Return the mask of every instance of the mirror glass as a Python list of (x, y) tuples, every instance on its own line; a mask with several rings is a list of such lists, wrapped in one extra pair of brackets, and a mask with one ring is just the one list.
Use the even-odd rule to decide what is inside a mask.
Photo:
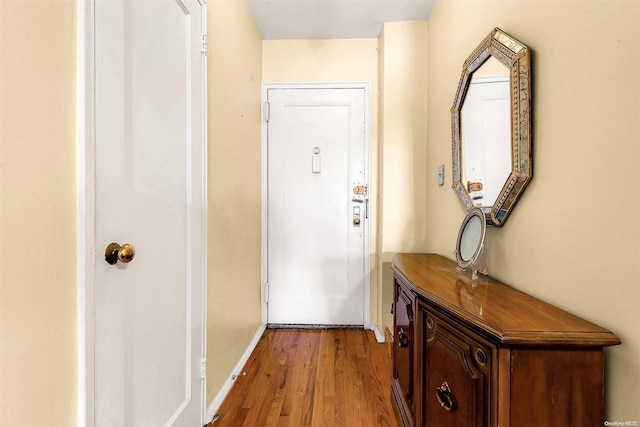
[(531, 128), (530, 53), (527, 47), (496, 27), (470, 55), (465, 62), (451, 112), (453, 145), (452, 153), (453, 167), (453, 188), (466, 212), (477, 207), (484, 211), (487, 225), (503, 225), (532, 176), (531, 139)]
[(463, 261), (471, 261), (481, 242), (482, 232), (482, 226), (480, 218), (478, 216), (474, 216), (465, 224), (460, 241), (460, 256)]
[(491, 56), (473, 75), (460, 113), (461, 121), (462, 180), (465, 184), (474, 206), (492, 207), (512, 170), (511, 164), (510, 89), (508, 68)]

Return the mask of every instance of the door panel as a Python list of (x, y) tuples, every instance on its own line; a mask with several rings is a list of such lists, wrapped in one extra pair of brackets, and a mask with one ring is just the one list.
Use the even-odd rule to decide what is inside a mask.
[[(355, 186), (365, 186), (365, 102), (363, 89), (268, 89), (270, 112), (268, 127), (268, 323), (308, 324), (363, 325), (364, 239), (366, 224), (366, 194), (357, 195), (352, 191)], [(354, 224), (354, 208), (357, 212), (359, 224)]]
[(414, 375), (413, 368), (414, 364), (413, 359), (413, 354), (415, 350), (414, 337), (413, 299), (396, 283), (396, 291), (397, 297), (394, 304), (395, 326), (394, 336), (396, 337), (397, 344), (394, 348), (394, 356), (393, 360), (394, 366), (393, 378), (397, 381), (403, 396), (408, 406), (411, 410), (411, 414), (415, 417), (413, 385)]
[[(96, 236), (95, 287), (95, 425), (197, 425), (202, 422), (202, 390), (200, 366), (203, 355), (203, 176), (203, 98), (202, 9), (196, 0), (144, 0), (140, 1), (97, 1), (95, 9), (96, 182), (95, 187)], [(136, 247), (136, 257), (128, 264), (109, 265), (104, 259), (104, 249), (110, 242), (129, 243)]]
[(426, 328), (423, 328), (425, 342), (424, 358), (422, 362), (425, 379), (423, 403), (423, 425), (430, 427), (451, 426), (485, 427), (490, 425), (491, 357), (490, 349), (472, 339), (447, 323), (421, 305), (421, 317)]

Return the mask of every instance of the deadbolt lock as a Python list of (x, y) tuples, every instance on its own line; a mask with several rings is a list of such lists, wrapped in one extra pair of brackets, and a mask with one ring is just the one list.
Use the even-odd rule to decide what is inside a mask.
[(353, 206), (353, 226), (355, 227), (359, 227), (361, 222), (361, 216), (360, 212), (361, 212), (360, 206)]

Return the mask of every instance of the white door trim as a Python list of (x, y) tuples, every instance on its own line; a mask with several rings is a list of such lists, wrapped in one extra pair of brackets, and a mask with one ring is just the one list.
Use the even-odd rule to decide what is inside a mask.
[[(95, 105), (94, 89), (95, 85), (95, 0), (85, 0), (76, 2), (77, 31), (76, 36), (76, 133), (77, 249), (77, 340), (77, 425), (90, 427), (94, 426), (95, 404), (94, 384), (95, 380), (95, 331), (95, 270), (94, 266), (95, 254)], [(207, 100), (207, 61), (203, 61), (204, 65), (203, 98), (203, 124), (202, 223), (203, 237), (202, 254), (203, 258), (202, 339), (202, 360), (206, 358), (206, 320), (207, 234)], [(206, 408), (206, 377), (201, 383), (201, 420), (204, 420)], [(198, 2), (203, 6), (202, 27), (207, 29), (207, 21), (206, 3)]]
[(94, 225), (95, 215), (95, 136), (94, 132), (95, 116), (94, 83), (95, 34), (94, 21), (95, 6), (93, 1), (80, 1), (76, 3), (77, 17), (76, 53), (77, 57), (76, 80), (76, 134), (77, 208), (77, 350), (77, 426), (94, 426), (94, 375), (95, 371), (94, 360), (94, 300), (95, 274), (94, 263), (95, 229)]
[[(371, 142), (371, 105), (370, 82), (332, 82), (328, 83), (298, 82), (273, 83), (267, 82), (262, 84), (261, 98), (262, 172), (262, 311), (262, 323), (267, 324), (267, 303), (265, 289), (268, 283), (268, 156), (267, 123), (265, 119), (267, 112), (265, 108), (268, 89), (363, 89), (365, 93), (365, 162), (366, 166), (365, 178), (370, 200), (375, 191), (370, 180), (371, 162), (370, 158)], [(364, 266), (363, 299), (364, 329), (372, 329), (371, 320), (371, 252), (370, 243), (371, 221), (367, 221), (364, 230)], [(371, 208), (371, 200), (368, 207)]]

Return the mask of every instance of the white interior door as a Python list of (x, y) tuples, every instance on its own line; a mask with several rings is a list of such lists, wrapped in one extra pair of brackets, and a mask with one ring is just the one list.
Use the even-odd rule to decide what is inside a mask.
[[(203, 294), (204, 290), (204, 154), (205, 56), (202, 46), (205, 17), (203, 6), (196, 0), (97, 0), (95, 4), (95, 300), (94, 425), (124, 426), (203, 425), (204, 380), (201, 375), (204, 352)], [(104, 257), (106, 246), (112, 242), (134, 245), (136, 256), (130, 263), (107, 264)]]
[(365, 237), (368, 230), (368, 207), (366, 157), (365, 90), (358, 88), (332, 89), (293, 88), (289, 89), (268, 89), (267, 94), (269, 113), (267, 129), (268, 135), (268, 324), (301, 324), (364, 325)]

